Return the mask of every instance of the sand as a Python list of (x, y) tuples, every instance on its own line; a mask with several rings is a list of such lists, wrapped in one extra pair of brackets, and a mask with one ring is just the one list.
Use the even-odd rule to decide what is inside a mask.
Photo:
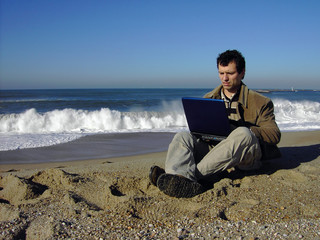
[[(161, 143), (154, 152), (129, 156), (125, 150), (124, 156), (101, 158), (101, 159), (44, 163), (37, 161), (32, 164), (20, 163), (22, 164), (0, 165), (0, 239), (175, 239), (320, 239), (320, 131), (304, 132), (284, 132), (279, 146), (283, 157), (265, 162), (259, 171), (251, 172), (239, 172), (232, 169), (217, 176), (212, 188), (204, 193), (189, 199), (179, 199), (166, 196), (148, 182), (148, 174), (150, 167), (155, 164), (163, 167), (166, 151), (156, 151), (169, 143), (169, 135), (161, 137)], [(150, 142), (149, 149), (154, 146)], [(152, 135), (155, 140), (156, 134)]]

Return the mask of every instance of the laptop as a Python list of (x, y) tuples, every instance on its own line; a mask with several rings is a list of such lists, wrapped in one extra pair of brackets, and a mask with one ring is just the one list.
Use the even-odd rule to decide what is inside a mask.
[(195, 135), (200, 136), (203, 140), (216, 141), (221, 141), (227, 137), (231, 131), (231, 127), (229, 121), (224, 101), (219, 99), (196, 98), (188, 97), (183, 97), (182, 101), (186, 117), (190, 132)]

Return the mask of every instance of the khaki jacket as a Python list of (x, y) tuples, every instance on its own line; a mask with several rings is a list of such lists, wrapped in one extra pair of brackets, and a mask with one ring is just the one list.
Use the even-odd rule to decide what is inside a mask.
[[(269, 159), (279, 157), (281, 156), (280, 152), (276, 145), (279, 143), (281, 137), (281, 133), (275, 121), (274, 111), (274, 107), (272, 101), (268, 98), (252, 90), (248, 89), (246, 85), (242, 83), (239, 95), (238, 104), (239, 102), (239, 113), (244, 126), (248, 127), (259, 139), (263, 155), (262, 159)], [(205, 98), (221, 99), (220, 92), (221, 94), (222, 84), (210, 92), (203, 97)]]

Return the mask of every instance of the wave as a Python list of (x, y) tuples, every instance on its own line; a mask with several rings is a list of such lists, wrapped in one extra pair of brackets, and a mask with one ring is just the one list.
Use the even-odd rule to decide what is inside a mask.
[(281, 99), (274, 99), (273, 102), (274, 103), (276, 120), (279, 126), (280, 130), (285, 131), (291, 131), (312, 130), (316, 130), (320, 129), (320, 102), (310, 101), (305, 100), (303, 101), (292, 101)]
[[(40, 113), (34, 109), (30, 109), (20, 114), (0, 114), (0, 151), (10, 150), (22, 148), (27, 148), (48, 146), (71, 141), (86, 135), (100, 133), (135, 132), (173, 132), (187, 129), (187, 124), (181, 104), (177, 102), (173, 104), (172, 103), (163, 103), (162, 111), (140, 111), (136, 108), (134, 111), (124, 112), (104, 108), (94, 111), (70, 109), (56, 110)], [(281, 131), (320, 130), (320, 103), (312, 101), (290, 101), (282, 99), (273, 99), (275, 111), (276, 120)]]
[[(25, 103), (34, 102), (54, 102), (63, 101), (67, 101), (67, 98), (66, 100), (62, 99), (58, 99), (52, 98), (53, 99), (45, 98), (39, 98), (35, 99), (8, 99), (0, 100), (0, 103), (23, 103), (27, 102)], [(69, 99), (68, 101), (70, 101)]]
[(150, 112), (146, 111), (140, 112), (122, 112), (105, 108), (98, 111), (77, 110), (73, 109), (56, 110), (44, 113), (39, 113), (34, 109), (30, 109), (20, 114), (5, 114), (0, 117), (0, 133), (39, 133), (89, 133), (112, 132), (136, 130), (157, 129), (162, 130), (186, 126), (186, 121), (182, 111), (174, 112)]
[[(169, 106), (164, 103), (162, 108), (170, 110), (164, 111), (138, 111), (122, 112), (105, 108), (94, 111), (70, 109), (56, 110), (43, 113), (38, 113), (35, 109), (31, 109), (19, 114), (0, 114), (0, 133), (87, 133), (112, 132), (138, 130), (168, 130), (179, 127), (186, 127), (187, 125), (183, 111), (181, 106), (177, 104), (173, 106)], [(275, 112), (276, 120), (281, 130), (297, 130), (320, 129), (320, 103), (311, 101), (292, 101), (280, 99), (274, 99)]]

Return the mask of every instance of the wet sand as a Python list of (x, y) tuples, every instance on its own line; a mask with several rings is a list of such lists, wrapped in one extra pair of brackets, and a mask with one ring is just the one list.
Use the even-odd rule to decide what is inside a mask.
[(83, 160), (88, 160), (106, 158), (124, 156), (131, 156), (141, 154), (166, 151), (169, 144), (174, 134), (174, 133), (118, 133), (113, 134), (105, 134), (89, 135), (71, 142), (47, 147), (24, 149), (9, 151), (0, 151), (0, 167), (4, 164), (19, 164), (38, 163), (61, 162)]

